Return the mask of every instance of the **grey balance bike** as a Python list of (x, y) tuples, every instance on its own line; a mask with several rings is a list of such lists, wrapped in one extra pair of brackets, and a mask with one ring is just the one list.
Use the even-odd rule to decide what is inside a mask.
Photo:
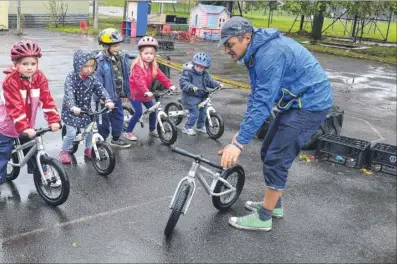
[[(165, 236), (169, 237), (172, 233), (178, 221), (181, 214), (186, 214), (196, 189), (196, 177), (209, 195), (212, 196), (212, 201), (215, 208), (221, 211), (226, 211), (236, 202), (243, 188), (245, 180), (245, 174), (243, 169), (240, 165), (236, 165), (228, 169), (224, 169), (208, 160), (203, 158), (199, 155), (195, 155), (179, 148), (173, 148), (172, 151), (187, 157), (194, 159), (191, 167), (187, 175), (183, 178), (179, 182), (170, 204), (170, 207), (172, 211), (164, 231)], [(202, 172), (213, 178), (213, 179), (210, 185), (201, 173)], [(215, 168), (215, 171), (212, 170), (202, 165), (202, 162)]]

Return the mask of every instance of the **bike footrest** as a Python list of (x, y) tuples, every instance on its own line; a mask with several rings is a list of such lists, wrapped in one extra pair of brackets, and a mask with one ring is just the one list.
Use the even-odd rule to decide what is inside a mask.
[(362, 140), (338, 135), (329, 134), (325, 134), (320, 136), (318, 140), (316, 152), (316, 156), (321, 159), (340, 164), (350, 167), (361, 168), (369, 166), (370, 142)]
[(397, 175), (397, 146), (390, 145), (382, 143), (378, 143), (371, 147), (370, 163), (372, 168), (376, 168), (374, 170), (394, 175)]

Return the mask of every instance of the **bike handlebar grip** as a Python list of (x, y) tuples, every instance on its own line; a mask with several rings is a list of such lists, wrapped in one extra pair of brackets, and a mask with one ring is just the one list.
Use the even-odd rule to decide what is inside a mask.
[(180, 154), (184, 156), (190, 157), (193, 158), (197, 158), (197, 156), (190, 153), (184, 150), (177, 147), (173, 148), (172, 147), (172, 151)]
[(142, 95), (146, 98), (150, 97), (146, 94)]

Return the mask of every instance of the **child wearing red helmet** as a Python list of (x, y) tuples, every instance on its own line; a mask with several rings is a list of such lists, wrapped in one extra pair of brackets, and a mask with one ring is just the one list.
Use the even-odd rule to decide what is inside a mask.
[[(131, 103), (135, 111), (134, 115), (131, 119), (124, 135), (125, 138), (136, 142), (137, 138), (132, 132), (137, 122), (142, 114), (142, 103), (147, 109), (153, 106), (152, 96), (154, 95), (149, 90), (154, 80), (156, 79), (168, 89), (174, 91), (175, 87), (159, 68), (155, 57), (158, 47), (158, 43), (156, 39), (145, 35), (138, 43), (139, 54), (136, 59), (132, 62), (130, 79), (131, 99)], [(149, 117), (149, 135), (156, 137), (158, 137), (156, 129), (156, 113), (151, 113)]]
[[(0, 185), (5, 181), (7, 164), (13, 147), (14, 139), (18, 137), (20, 133), (25, 133), (30, 138), (34, 138), (36, 133), (34, 129), (37, 111), (39, 106), (41, 106), (46, 120), (53, 131), (57, 131), (60, 127), (60, 117), (53, 98), (48, 87), (48, 80), (38, 68), (38, 58), (42, 56), (41, 49), (33, 40), (24, 40), (14, 44), (11, 50), (11, 59), (14, 63), (13, 67), (8, 68), (3, 72), (7, 75), (2, 86), (2, 92), (0, 98)], [(28, 171), (31, 171), (33, 163), (28, 162)]]

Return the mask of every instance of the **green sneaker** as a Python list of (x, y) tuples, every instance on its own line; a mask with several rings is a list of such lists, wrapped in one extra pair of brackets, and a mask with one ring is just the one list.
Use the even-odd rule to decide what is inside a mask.
[[(252, 211), (260, 209), (263, 203), (264, 202), (259, 202), (247, 201), (245, 204), (245, 208)], [(272, 212), (272, 216), (276, 218), (282, 218), (283, 216), (283, 207), (279, 207), (281, 208), (274, 208)]]
[(266, 231), (270, 231), (272, 228), (272, 218), (268, 219), (270, 220), (263, 221), (260, 219), (258, 214), (256, 210), (254, 210), (251, 214), (241, 217), (231, 217), (229, 220), (229, 224), (236, 228), (250, 230)]

